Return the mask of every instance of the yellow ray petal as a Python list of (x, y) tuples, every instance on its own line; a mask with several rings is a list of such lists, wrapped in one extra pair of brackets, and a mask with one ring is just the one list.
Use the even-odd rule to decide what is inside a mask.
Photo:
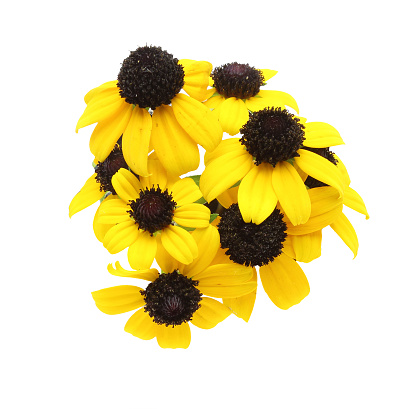
[(282, 162), (277, 164), (273, 170), (272, 179), (272, 186), (281, 206), (293, 225), (296, 225), (306, 223), (309, 218), (311, 211), (311, 204), (308, 192), (301, 178), (295, 168), (289, 162)]
[(190, 345), (191, 339), (191, 333), (190, 328), (188, 323), (184, 323), (173, 327), (170, 326), (160, 325), (157, 326), (157, 333), (156, 335), (159, 346), (163, 348), (171, 348), (173, 349), (178, 348), (182, 348), (186, 349)]
[(342, 197), (344, 188), (344, 181), (341, 172), (335, 165), (319, 155), (310, 151), (303, 149), (299, 149), (298, 152), (299, 156), (294, 158), (296, 163), (305, 173), (322, 182), (337, 189)]
[(142, 190), (148, 189), (160, 187), (162, 191), (167, 187), (168, 181), (168, 176), (167, 172), (158, 159), (148, 159), (148, 169), (150, 173), (148, 177), (140, 177), (140, 182)]
[(217, 94), (211, 97), (206, 101), (203, 104), (209, 108), (211, 109), (215, 109), (219, 107), (225, 100), (226, 99), (222, 96)]
[[(241, 297), (231, 298), (224, 298), (223, 303), (237, 316), (247, 322), (249, 321), (255, 303), (256, 295), (256, 289), (250, 293)], [(254, 274), (252, 281), (256, 281), (254, 282), (257, 283), (257, 274), (255, 268), (253, 268)]]
[(356, 232), (354, 228), (346, 216), (342, 212), (334, 221), (330, 226), (338, 235), (350, 249), (354, 253), (354, 259), (357, 255), (359, 245), (357, 236)]
[(125, 131), (127, 126), (129, 123), (132, 113), (132, 105), (124, 104), (119, 111), (109, 118), (98, 123), (95, 128), (91, 136), (89, 145), (91, 151), (99, 161), (104, 161), (109, 155), (118, 140)]
[(196, 229), (191, 234), (197, 244), (198, 250), (198, 255), (193, 262), (185, 266), (184, 269), (183, 274), (190, 278), (207, 268), (214, 258), (220, 246), (220, 237), (217, 228), (211, 225), (203, 229)]
[(168, 172), (180, 175), (196, 169), (198, 167), (200, 160), (199, 150), (196, 144), (179, 124), (174, 114), (171, 106), (162, 105), (155, 110), (152, 119), (152, 143), (159, 160)]
[(123, 250), (128, 247), (137, 239), (139, 232), (136, 224), (131, 220), (124, 222), (120, 223), (110, 228), (105, 235), (103, 239), (103, 245), (111, 254), (115, 254)]
[(247, 282), (253, 278), (253, 268), (234, 263), (230, 263), (228, 264), (221, 264), (211, 265), (202, 271), (195, 274), (192, 278), (195, 280), (199, 280), (199, 286), (227, 286), (238, 285)]
[(332, 126), (326, 123), (316, 122), (306, 122), (305, 125), (305, 138), (304, 145), (308, 147), (317, 148), (326, 148), (332, 146), (340, 145), (345, 144), (341, 137), (338, 131)]
[(122, 149), (126, 163), (135, 173), (141, 176), (148, 176), (149, 174), (147, 166), (148, 162), (148, 156), (150, 140), (152, 128), (152, 118), (147, 110), (136, 106), (132, 111), (132, 114), (129, 122), (124, 132), (122, 140)]
[(140, 182), (136, 176), (127, 169), (121, 168), (118, 172), (114, 174), (111, 181), (114, 188), (117, 194), (123, 201), (128, 202), (131, 200), (136, 200), (139, 196), (141, 186)]
[(98, 210), (97, 221), (103, 224), (114, 224), (130, 220), (130, 216), (128, 212), (130, 209), (126, 202), (120, 199), (114, 199), (116, 200), (104, 201), (101, 203)]
[(76, 126), (76, 133), (79, 129), (97, 122), (100, 122), (111, 117), (122, 108), (123, 105), (126, 104), (125, 100), (120, 97), (119, 90), (116, 86), (115, 88), (109, 88), (102, 90), (92, 97), (79, 120)]
[(170, 225), (163, 230), (162, 229), (161, 240), (162, 245), (169, 254), (177, 260), (184, 264), (188, 264), (192, 262), (198, 255), (198, 250), (197, 245), (193, 237), (185, 230), (178, 226), (174, 226)]
[(208, 94), (207, 89), (209, 82), (209, 76), (212, 68), (212, 64), (208, 62), (204, 61), (184, 60), (180, 60), (179, 64), (183, 66), (185, 75), (183, 88), (190, 96), (199, 101), (205, 100)]
[(144, 340), (148, 340), (152, 339), (156, 337), (158, 325), (153, 322), (153, 320), (146, 311), (142, 308), (131, 316), (127, 322), (124, 329), (127, 332), (139, 338)]
[(238, 201), (238, 194), (239, 186), (235, 186), (227, 190), (218, 196), (217, 197), (218, 202), (225, 208), (226, 208), (230, 207), (233, 203), (237, 203)]
[(317, 216), (321, 214), (325, 213), (338, 207), (343, 203), (343, 199), (340, 196), (337, 190), (329, 186), (325, 186), (323, 187), (313, 188), (307, 191), (309, 195), (311, 202), (311, 217)]
[(115, 276), (122, 277), (136, 278), (149, 281), (153, 281), (157, 279), (159, 275), (158, 270), (153, 268), (154, 269), (147, 269), (131, 271), (123, 268), (117, 260), (114, 268), (112, 264), (108, 264), (107, 269), (109, 273)]
[(290, 95), (284, 92), (280, 91), (265, 90), (261, 90), (257, 95), (246, 100), (245, 103), (247, 107), (250, 111), (256, 111), (264, 109), (266, 107), (279, 107), (283, 108), (286, 106), (293, 108), (298, 114), (299, 112), (298, 106), (294, 98)]
[(139, 231), (138, 237), (129, 247), (127, 254), (128, 259), (130, 266), (134, 269), (138, 270), (149, 269), (153, 262), (156, 254), (157, 249), (157, 245), (156, 238), (147, 231)]
[(193, 179), (189, 178), (185, 178), (178, 181), (172, 185), (171, 189), (172, 195), (174, 199), (178, 206), (182, 206), (188, 204), (193, 203), (202, 197), (202, 193), (201, 192), (196, 184)]
[(199, 290), (205, 295), (210, 297), (221, 298), (225, 299), (226, 298), (232, 298), (241, 297), (250, 293), (254, 291), (257, 287), (257, 283), (253, 281), (249, 281), (238, 285), (222, 286), (218, 285), (210, 286), (212, 285), (207, 286), (201, 285), (198, 286)]
[(155, 258), (157, 263), (161, 269), (165, 273), (170, 273), (176, 270), (180, 271), (182, 273), (184, 268), (184, 264), (177, 260), (169, 254), (163, 246), (161, 242), (161, 234), (156, 235), (157, 246), (157, 250)]
[(278, 307), (286, 310), (302, 301), (308, 295), (310, 290), (308, 281), (303, 271), (296, 261), (283, 254), (275, 259), (272, 263), (259, 268), (260, 278), (265, 291), (273, 303)]
[[(95, 235), (98, 240), (102, 243), (106, 233), (109, 232), (107, 231), (115, 225), (113, 224), (107, 224), (99, 223), (98, 220), (99, 215), (99, 211), (100, 205), (95, 213), (95, 215), (93, 221), (93, 230)], [(104, 199), (102, 203), (104, 203), (109, 200), (116, 200), (114, 199), (120, 200), (114, 195), (110, 195)]]
[(221, 156), (222, 155), (227, 154), (233, 152), (241, 152), (245, 149), (243, 145), (239, 142), (239, 138), (230, 138), (222, 141), (214, 150), (210, 152), (206, 152), (204, 156), (204, 161), (206, 167), (211, 163), (211, 161)]
[(307, 263), (321, 256), (322, 230), (311, 233), (303, 235), (289, 235), (291, 243), (293, 247), (296, 261), (303, 262)]
[(296, 260), (296, 256), (294, 248), (292, 242), (292, 235), (288, 234), (283, 244), (282, 252), (284, 253), (291, 258)]
[(238, 134), (241, 127), (248, 121), (249, 117), (249, 113), (248, 109), (243, 101), (239, 99), (233, 97), (231, 98), (227, 98), (220, 107), (220, 111), (219, 120), (222, 127), (223, 131), (228, 133), (232, 136)]
[(203, 197), (209, 202), (211, 201), (231, 187), (238, 181), (242, 179), (251, 169), (254, 166), (252, 156), (240, 145), (234, 152), (230, 152), (212, 160), (205, 169), (200, 179), (200, 189), (203, 194)]
[(84, 98), (84, 101), (87, 105), (92, 99), (92, 98), (100, 92), (108, 88), (114, 88), (117, 86), (117, 82), (116, 80), (114, 81), (110, 81), (103, 84), (99, 86), (94, 88), (87, 93)]
[(194, 141), (202, 146), (206, 150), (212, 151), (219, 144), (222, 139), (223, 132), (219, 123), (208, 108), (196, 100), (184, 94), (178, 94), (172, 101), (173, 111), (177, 121), (180, 125)]
[(238, 202), (240, 211), (245, 222), (248, 223), (252, 222), (256, 224), (260, 224), (272, 213), (276, 206), (277, 202), (277, 197), (273, 189), (272, 179), (273, 177), (273, 166), (263, 163), (258, 166), (253, 166), (246, 176), (244, 177), (239, 186), (238, 195)]
[(210, 209), (202, 204), (194, 203), (190, 203), (182, 206), (175, 209), (173, 219), (174, 222), (182, 226), (192, 228), (204, 228), (209, 225), (210, 213)]
[(259, 69), (259, 71), (261, 71), (264, 77), (264, 82), (266, 82), (273, 77), (278, 73), (278, 71), (269, 69)]
[(349, 175), (346, 168), (344, 164), (338, 156), (334, 153), (333, 155), (338, 162), (336, 165), (339, 169), (341, 171), (345, 186), (349, 186), (351, 182)]
[(92, 296), (98, 309), (107, 314), (113, 315), (131, 311), (144, 305), (145, 304), (143, 296), (140, 294), (141, 288), (139, 287), (128, 285), (122, 285), (120, 286), (112, 287), (92, 292)]
[(367, 220), (370, 217), (368, 213), (365, 205), (363, 200), (359, 194), (353, 189), (348, 186), (347, 186), (344, 191), (344, 199), (343, 204), (360, 213), (365, 215)]
[(219, 323), (228, 317), (231, 313), (229, 308), (218, 301), (211, 298), (203, 297), (200, 303), (200, 307), (194, 314), (192, 318), (191, 323), (200, 328), (205, 329), (210, 329), (215, 327)]
[(100, 191), (100, 184), (95, 180), (96, 174), (96, 173), (89, 177), (81, 189), (74, 197), (71, 202), (69, 206), (69, 217), (71, 217), (78, 212), (86, 208), (99, 200), (103, 197), (104, 193), (103, 191)]

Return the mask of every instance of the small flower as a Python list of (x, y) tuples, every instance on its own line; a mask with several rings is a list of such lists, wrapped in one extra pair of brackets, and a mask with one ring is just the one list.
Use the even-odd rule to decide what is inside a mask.
[(157, 160), (149, 160), (149, 168), (152, 172), (151, 176), (138, 178), (128, 170), (120, 169), (112, 178), (112, 184), (118, 196), (106, 199), (100, 205), (94, 219), (94, 229), (97, 236), (110, 253), (115, 254), (128, 247), (128, 260), (132, 268), (145, 269), (150, 267), (160, 246), (164, 247), (174, 258), (186, 264), (191, 263), (197, 256), (197, 247), (192, 237), (185, 228), (204, 228), (209, 225), (210, 211), (206, 206), (195, 202), (202, 197), (200, 190), (191, 178), (178, 179), (172, 180)]
[(307, 122), (280, 108), (266, 108), (251, 115), (250, 119), (241, 129), (242, 137), (226, 139), (213, 151), (205, 155), (206, 167), (200, 179), (200, 188), (205, 199), (210, 202), (234, 185), (239, 181), (238, 198), (239, 208), (245, 221), (260, 224), (271, 214), (278, 202), (290, 220), (295, 225), (307, 223), (311, 212), (310, 201), (307, 190), (299, 174), (295, 165), (303, 172), (335, 188), (342, 195), (344, 188), (343, 176), (337, 167), (326, 159), (306, 149), (338, 145), (344, 143), (336, 129), (327, 124), (319, 122)]
[(156, 269), (129, 271), (122, 268), (117, 261), (115, 268), (109, 264), (108, 271), (113, 275), (143, 279), (151, 282), (144, 289), (136, 286), (122, 285), (93, 292), (92, 295), (98, 308), (106, 314), (118, 314), (138, 309), (127, 322), (124, 330), (143, 340), (157, 339), (158, 344), (163, 348), (188, 348), (191, 338), (189, 323), (203, 329), (211, 329), (230, 315), (231, 311), (228, 307), (211, 297), (230, 299), (243, 296), (255, 290), (257, 283), (253, 279), (253, 272), (252, 268), (230, 263), (215, 263), (214, 259), (219, 246), (219, 237), (216, 229), (211, 225), (204, 229), (197, 230), (189, 233), (198, 246), (198, 256), (193, 263), (186, 265), (178, 261), (162, 248), (156, 259), (163, 272), (159, 274)]
[(293, 97), (287, 93), (279, 91), (259, 90), (269, 79), (276, 75), (277, 71), (266, 69), (257, 69), (249, 66), (249, 64), (242, 64), (235, 62), (220, 66), (214, 69), (211, 75), (210, 85), (214, 87), (210, 93), (210, 97), (204, 104), (213, 109), (213, 113), (219, 120), (222, 126), (223, 130), (231, 135), (236, 135), (240, 129), (249, 119), (249, 111), (257, 111), (269, 106), (284, 108), (286, 105), (292, 108), (298, 113), (298, 107)]
[[(117, 140), (122, 136), (122, 148), (125, 159), (131, 170), (140, 176), (148, 176), (147, 157), (152, 145), (160, 161), (169, 172), (180, 175), (196, 169), (199, 165), (200, 157), (197, 143), (210, 151), (214, 149), (222, 138), (222, 130), (218, 122), (207, 108), (200, 102), (206, 97), (211, 64), (205, 61), (179, 60), (159, 47), (145, 46), (133, 51), (123, 62), (117, 81), (111, 81), (91, 90), (85, 97), (87, 107), (77, 123), (76, 130), (92, 124), (97, 123), (90, 140), (90, 150), (101, 162), (108, 156)], [(190, 96), (180, 93), (181, 89), (185, 90)], [(153, 117), (150, 113), (149, 109), (153, 111)]]

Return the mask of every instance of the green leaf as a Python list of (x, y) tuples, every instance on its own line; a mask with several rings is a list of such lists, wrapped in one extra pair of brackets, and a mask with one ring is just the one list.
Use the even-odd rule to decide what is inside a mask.
[(195, 175), (187, 176), (192, 179), (193, 179), (193, 180), (199, 188), (199, 185), (201, 174), (199, 175)]
[(239, 181), (235, 183), (235, 184), (230, 187), (231, 188), (239, 186), (241, 182), (241, 180), (239, 180)]
[(202, 197), (196, 201), (194, 202), (196, 203), (203, 204), (207, 203), (207, 201)]
[(217, 213), (212, 213), (210, 217), (209, 223), (211, 223), (220, 215)]

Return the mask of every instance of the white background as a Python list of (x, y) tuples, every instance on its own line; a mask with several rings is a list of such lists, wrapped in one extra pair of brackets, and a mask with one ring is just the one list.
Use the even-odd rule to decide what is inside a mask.
[[(158, 3), (139, 1), (16, 2), (3, 8), (0, 28), (2, 41), (1, 88), (2, 101), (1, 208), (2, 221), (1, 330), (1, 407), (6, 408), (256, 408), (419, 408), (419, 263), (419, 208), (418, 204), (419, 106), (418, 22), (413, 1), (318, 1), (290, 2), (171, 1)], [(215, 66), (234, 61), (280, 71), (265, 87), (291, 93), (307, 120), (328, 122), (339, 130), (347, 145), (335, 149), (350, 171), (352, 186), (362, 195), (372, 218), (368, 219), (350, 209), (347, 213), (359, 235), (360, 249), (356, 259), (331, 229), (325, 229), (322, 258), (303, 266), (311, 285), (311, 295), (287, 312), (274, 307), (260, 286), (256, 304), (249, 324), (232, 316), (210, 331), (192, 328), (192, 343), (188, 350), (162, 350), (155, 341), (141, 341), (122, 330), (130, 314), (107, 316), (96, 308), (89, 292), (111, 286), (138, 282), (109, 276), (105, 266), (110, 262), (124, 259), (124, 254), (112, 257), (94, 237), (91, 225), (96, 205), (68, 219), (68, 204), (92, 172), (88, 142), (93, 125), (75, 134), (74, 127), (84, 108), (83, 95), (96, 85), (116, 78), (121, 63), (130, 51), (145, 44), (161, 46), (177, 57), (211, 61)]]

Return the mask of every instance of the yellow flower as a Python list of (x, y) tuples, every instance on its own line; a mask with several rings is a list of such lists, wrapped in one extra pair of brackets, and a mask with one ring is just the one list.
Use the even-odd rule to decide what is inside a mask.
[[(159, 47), (139, 47), (124, 60), (117, 81), (107, 82), (92, 90), (84, 97), (87, 107), (77, 123), (76, 130), (92, 124), (97, 123), (90, 140), (90, 148), (95, 157), (102, 162), (108, 156), (117, 141), (122, 136), (122, 147), (125, 159), (130, 168), (138, 175), (145, 176), (150, 175), (147, 166), (147, 157), (153, 146), (160, 161), (169, 172), (180, 175), (198, 168), (200, 158), (197, 143), (210, 151), (214, 149), (222, 138), (222, 130), (218, 122), (211, 113), (201, 102), (206, 96), (208, 84), (208, 77), (212, 67), (210, 63), (204, 61), (178, 60)], [(181, 89), (185, 90), (190, 96), (180, 93)], [(149, 109), (153, 110), (153, 116), (149, 113)]]
[[(309, 192), (312, 205), (310, 218), (305, 224), (294, 227), (277, 207), (266, 220), (259, 224), (244, 222), (236, 202), (228, 207), (214, 223), (218, 228), (220, 235), (220, 247), (217, 257), (217, 262), (234, 263), (254, 267), (259, 266), (259, 273), (264, 290), (275, 305), (282, 309), (288, 309), (303, 300), (309, 293), (309, 284), (303, 271), (296, 261), (302, 261), (294, 257), (314, 257), (318, 249), (318, 232), (335, 221), (342, 211), (343, 201), (339, 197), (337, 190), (330, 187), (314, 188)], [(244, 296), (222, 301), (239, 317), (248, 322), (255, 300), (255, 293), (251, 293)], [(256, 281), (256, 269), (254, 272)]]
[(95, 157), (94, 163), (95, 165), (95, 173), (89, 177), (80, 191), (73, 198), (69, 206), (69, 216), (71, 217), (76, 213), (86, 208), (101, 199), (107, 194), (116, 194), (111, 182), (112, 176), (121, 168), (129, 168), (125, 161), (119, 144), (116, 144), (113, 150), (103, 162), (98, 161)]
[(146, 288), (128, 285), (117, 286), (93, 292), (92, 295), (98, 308), (106, 314), (119, 314), (141, 308), (127, 320), (125, 331), (143, 340), (157, 339), (158, 344), (163, 348), (188, 348), (191, 338), (189, 323), (203, 329), (210, 329), (229, 316), (231, 312), (229, 308), (211, 297), (222, 298), (240, 297), (255, 290), (257, 283), (252, 281), (253, 273), (252, 268), (226, 263), (217, 264), (212, 261), (218, 249), (219, 241), (217, 230), (211, 225), (205, 229), (195, 230), (190, 234), (198, 248), (198, 257), (193, 263), (186, 265), (177, 261), (162, 248), (157, 260), (162, 270), (160, 275), (156, 269), (129, 271), (122, 268), (117, 261), (116, 267), (108, 266), (109, 272), (117, 276), (137, 278), (150, 281)]
[(308, 122), (304, 119), (296, 117), (285, 110), (272, 108), (267, 108), (253, 114), (247, 123), (241, 130), (243, 137), (223, 140), (215, 150), (205, 155), (205, 169), (200, 179), (200, 189), (208, 203), (223, 193), (239, 181), (238, 198), (239, 207), (245, 222), (261, 223), (270, 215), (278, 202), (293, 225), (305, 224), (310, 217), (311, 205), (307, 189), (294, 165), (298, 166), (301, 171), (335, 188), (342, 197), (345, 183), (342, 175), (338, 168), (326, 159), (306, 149), (332, 146), (344, 143), (336, 129), (326, 123), (316, 122)]
[(240, 129), (249, 119), (249, 111), (257, 111), (269, 106), (285, 108), (286, 105), (292, 108), (299, 114), (297, 103), (291, 95), (281, 91), (259, 90), (265, 83), (277, 73), (277, 71), (266, 69), (256, 69), (246, 64), (240, 64), (235, 62), (223, 65), (214, 69), (211, 75), (210, 85), (214, 88), (209, 92), (210, 98), (203, 103), (213, 110), (214, 115), (218, 118), (222, 126), (223, 130), (231, 135), (236, 135)]
[(132, 268), (139, 269), (146, 269), (150, 267), (160, 246), (164, 247), (174, 258), (185, 264), (191, 263), (197, 256), (197, 246), (191, 235), (182, 227), (203, 229), (209, 225), (210, 211), (206, 206), (194, 202), (201, 198), (201, 193), (194, 181), (190, 178), (174, 180), (166, 173), (159, 161), (155, 160), (149, 160), (149, 169), (153, 172), (151, 176), (138, 178), (127, 169), (120, 169), (112, 178), (112, 184), (118, 196), (109, 197), (100, 204), (94, 219), (94, 230), (96, 235), (110, 253), (115, 254), (128, 247), (128, 260)]

